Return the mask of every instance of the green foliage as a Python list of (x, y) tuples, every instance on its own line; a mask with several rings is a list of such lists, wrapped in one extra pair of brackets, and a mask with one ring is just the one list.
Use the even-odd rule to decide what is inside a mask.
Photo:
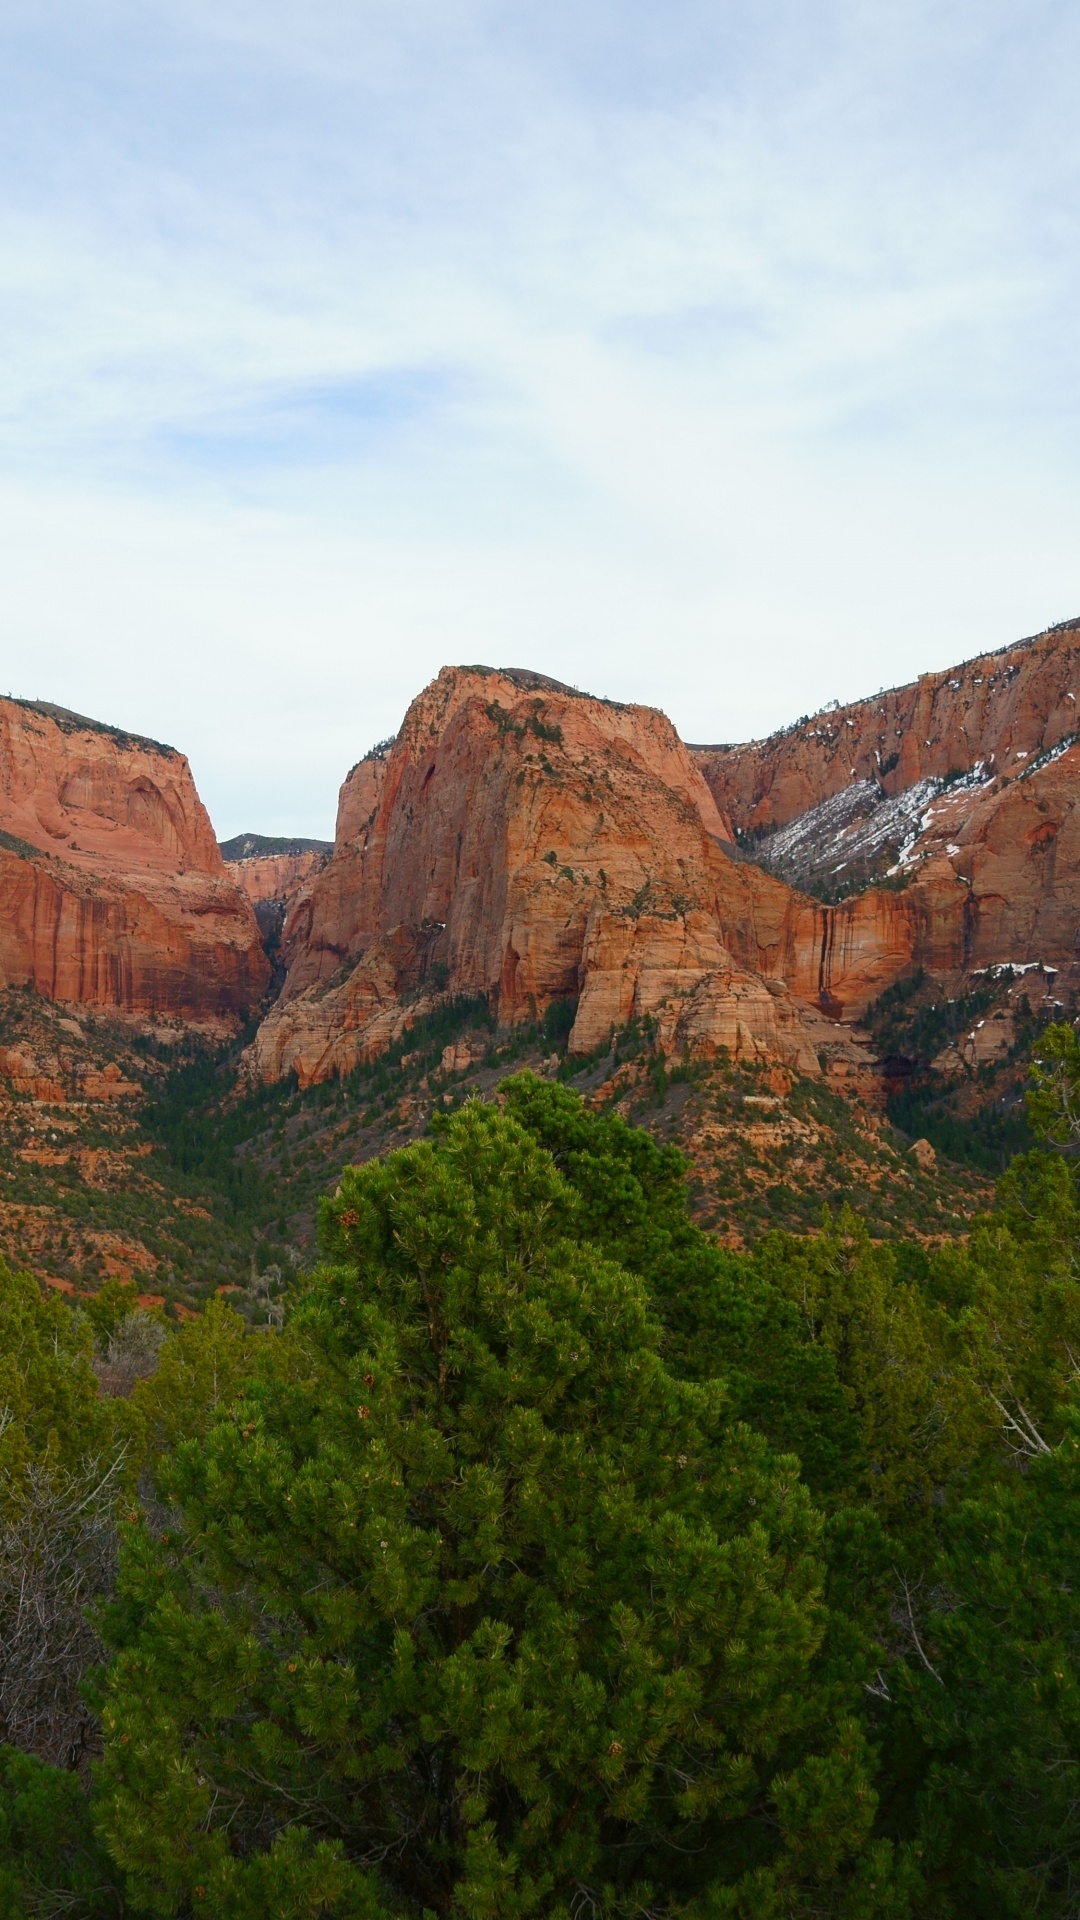
[(575, 997), (552, 1002), (546, 1010), (541, 1023), (541, 1029), (545, 1039), (560, 1050), (564, 1050), (576, 1018), (578, 1002)]
[(1080, 1417), (1071, 1412), (1062, 1444), (1049, 1453), (1035, 1453), (1026, 1475), (1012, 1474), (983, 1498), (963, 1505), (950, 1528), (939, 1587), (945, 1603), (925, 1623), (925, 1661), (910, 1657), (907, 1674), (898, 1677), (898, 1725), (893, 1736), (898, 1765), (923, 1773), (910, 1821), (922, 1855), (928, 1886), (923, 1913), (931, 1920), (1025, 1920), (1034, 1915), (1060, 1920), (1075, 1915), (1080, 1859), (1080, 1566)]
[(1048, 1026), (1042, 1034), (1031, 1071), (1032, 1085), (1027, 1097), (1028, 1109), (1033, 1128), (1039, 1136), (1061, 1145), (1075, 1145), (1080, 1138), (1080, 1039), (1072, 1027), (1056, 1023)]
[(45, 1294), (32, 1275), (12, 1272), (0, 1259), (0, 1406), (5, 1416), (0, 1427), (0, 1507), (7, 1508), (18, 1501), (21, 1478), (31, 1464), (62, 1473), (76, 1471), (88, 1454), (105, 1451), (114, 1440), (114, 1409), (99, 1400), (97, 1382), (90, 1365), (91, 1339), (89, 1327), (78, 1324), (65, 1302), (56, 1293)]
[[(472, 1103), (426, 1143), (348, 1173), (323, 1219), (328, 1265), (311, 1278), (280, 1338), (267, 1340), (243, 1404), (162, 1469), (162, 1491), (184, 1519), (157, 1535), (133, 1523), (109, 1631), (117, 1652), (101, 1694), (107, 1741), (98, 1816), (136, 1908), (164, 1915), (454, 1915), (466, 1920), (600, 1913), (694, 1917), (901, 1913), (905, 1903), (888, 1848), (869, 1839), (875, 1800), (857, 1714), (859, 1686), (823, 1672), (822, 1531), (796, 1467), (728, 1414), (722, 1385), (680, 1377), (664, 1361), (646, 1287), (586, 1232), (589, 1204), (519, 1120)], [(677, 1164), (647, 1157), (666, 1221), (655, 1232), (678, 1242)], [(650, 1222), (639, 1216), (621, 1237), (647, 1259)]]
[[(1042, 1147), (1016, 1157), (965, 1243), (883, 1240), (849, 1207), (808, 1236), (766, 1230), (750, 1256), (728, 1253), (692, 1224), (683, 1156), (555, 1082), (521, 1073), (497, 1098), (434, 1121), (431, 1140), (346, 1172), (323, 1217), (324, 1266), (284, 1290), (285, 1330), (254, 1335), (222, 1299), (166, 1336), (157, 1370), (120, 1403), (99, 1396), (92, 1355), (124, 1332), (133, 1291), (110, 1282), (85, 1311), (0, 1267), (0, 1566), (30, 1567), (43, 1599), (101, 1536), (71, 1523), (88, 1463), (125, 1461), (122, 1576), (106, 1620), (112, 1659), (84, 1684), (105, 1738), (91, 1825), (81, 1776), (0, 1747), (0, 1914), (118, 1920), (123, 1912), (218, 1920), (499, 1920), (634, 1916), (639, 1920), (1071, 1918), (1080, 1881), (1080, 1573), (1075, 1516), (1080, 1495), (1080, 1220), (1074, 1151), (1080, 1132), (1080, 1044), (1070, 1027), (1043, 1033), (1028, 1110)], [(491, 1019), (483, 1003), (444, 1003), (347, 1088), (320, 1088), (266, 1110), (204, 1060), (159, 1107), (159, 1138), (211, 1186), (274, 1129), (300, 1169), (316, 1156), (320, 1110), (343, 1095), (394, 1108), (404, 1051), (429, 1072), (451, 1034)], [(566, 1039), (575, 1009), (569, 1000), (489, 1049), (489, 1063)], [(879, 1002), (881, 1020), (938, 1039), (916, 980)], [(7, 1715), (14, 1636), (0, 1620), (0, 1713)], [(732, 1073), (715, 1098), (737, 1113), (744, 1083)], [(59, 1551), (19, 1557), (29, 1525)], [(138, 1471), (154, 1493), (141, 1520), (129, 1491)], [(263, 1174), (248, 1217), (281, 1203)], [(223, 1158), (198, 1144), (228, 1114)], [(251, 1272), (273, 1269), (278, 1244), (263, 1240)]]
[(1004, 1171), (1016, 1153), (1029, 1149), (1033, 1138), (1022, 1108), (1009, 1103), (989, 1102), (972, 1114), (958, 1115), (949, 1110), (947, 1097), (936, 1084), (913, 1083), (890, 1095), (887, 1104), (889, 1120), (910, 1138), (925, 1138), (944, 1157), (991, 1175)]
[(187, 1440), (202, 1440), (221, 1415), (237, 1403), (252, 1374), (256, 1353), (244, 1319), (218, 1298), (210, 1301), (204, 1313), (186, 1322), (165, 1340), (155, 1374), (136, 1384), (132, 1396), (133, 1409), (139, 1417), (144, 1458), (152, 1462)]
[(906, 1076), (888, 1097), (889, 1120), (911, 1138), (926, 1137), (941, 1155), (988, 1173), (1001, 1173), (1014, 1153), (1031, 1147), (1032, 1137), (1020, 1105), (992, 1098), (982, 1101), (975, 1111), (956, 1112), (956, 1088), (933, 1069), (932, 1062), (948, 1042), (956, 1039), (993, 1006), (1000, 987), (991, 977), (957, 997), (946, 999), (921, 968), (887, 988), (867, 1011), (866, 1020), (880, 1055), (905, 1067)]
[(835, 1222), (826, 1217), (823, 1233), (812, 1239), (780, 1234), (767, 1235), (755, 1251), (755, 1265), (797, 1310), (806, 1338), (831, 1354), (848, 1404), (858, 1423), (868, 1468), (862, 1491), (891, 1527), (922, 1533), (932, 1523), (935, 1504), (966, 1472), (993, 1430), (992, 1410), (971, 1362), (970, 1342), (929, 1288), (897, 1276), (895, 1256), (887, 1244), (871, 1241), (863, 1223), (846, 1207)]
[(12, 1748), (0, 1746), (0, 1911), (6, 1920), (89, 1920), (121, 1920), (123, 1905), (119, 1875), (93, 1832), (88, 1796), (78, 1776), (49, 1766)]
[(83, 1310), (99, 1346), (105, 1346), (124, 1318), (137, 1309), (139, 1288), (133, 1283), (123, 1283), (111, 1277), (84, 1301)]
[(232, 1218), (245, 1219), (263, 1218), (272, 1204), (265, 1180), (252, 1158), (237, 1151), (264, 1122), (273, 1093), (263, 1088), (236, 1095), (236, 1070), (222, 1056), (200, 1050), (172, 1070), (160, 1092), (146, 1103), (143, 1130), (161, 1147), (171, 1165), (188, 1178), (196, 1192), (210, 1188)]
[(731, 1409), (765, 1434), (776, 1448), (798, 1452), (805, 1478), (818, 1499), (834, 1497), (857, 1484), (863, 1463), (862, 1442), (829, 1353), (806, 1336), (793, 1307), (759, 1265), (726, 1253), (690, 1220), (684, 1156), (616, 1116), (592, 1114), (574, 1092), (525, 1074), (502, 1085), (507, 1109), (547, 1150), (580, 1199), (579, 1231), (627, 1270), (645, 1280), (662, 1323), (661, 1350), (668, 1365), (683, 1378), (723, 1378)]

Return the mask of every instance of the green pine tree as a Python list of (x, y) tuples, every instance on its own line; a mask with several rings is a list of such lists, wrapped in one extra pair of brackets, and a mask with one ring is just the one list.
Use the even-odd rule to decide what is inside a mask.
[(928, 1880), (923, 1909), (927, 1920), (1030, 1920), (1073, 1920), (1080, 1886), (1080, 1470), (1080, 1409), (1068, 1415), (1065, 1437), (1057, 1447), (1033, 1456), (1025, 1474), (1015, 1472), (981, 1499), (964, 1504), (954, 1521), (939, 1570), (938, 1605), (921, 1626), (919, 1644), (894, 1682), (899, 1714), (890, 1749), (897, 1779), (920, 1779), (910, 1823)]
[(98, 1800), (101, 1830), (126, 1875), (133, 1910), (222, 1920), (461, 1915), (461, 1920), (649, 1915), (690, 1920), (907, 1911), (889, 1847), (869, 1840), (876, 1800), (855, 1706), (861, 1690), (824, 1664), (822, 1524), (791, 1460), (732, 1417), (724, 1384), (671, 1368), (643, 1280), (594, 1243), (582, 1197), (514, 1117), (471, 1103), (430, 1143), (346, 1173), (322, 1226), (328, 1262), (311, 1280), (280, 1338), (267, 1340), (244, 1402), (163, 1468), (160, 1492), (181, 1517), (158, 1531), (132, 1521), (109, 1634), (116, 1653), (99, 1691), (107, 1744)]

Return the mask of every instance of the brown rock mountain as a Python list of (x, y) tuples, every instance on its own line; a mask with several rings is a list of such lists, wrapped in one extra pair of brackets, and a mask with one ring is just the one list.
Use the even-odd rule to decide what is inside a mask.
[(781, 827), (857, 781), (874, 781), (885, 796), (898, 796), (929, 777), (940, 779), (982, 763), (988, 776), (1016, 776), (1031, 760), (1074, 739), (1080, 726), (1080, 620), (1073, 620), (944, 672), (923, 675), (915, 682), (842, 707), (831, 708), (760, 741), (729, 747), (690, 749), (718, 804), (742, 833)]
[(570, 1048), (586, 1053), (631, 1018), (655, 1016), (670, 1047), (780, 1058), (816, 1071), (818, 1049), (784, 983), (812, 969), (818, 910), (781, 881), (730, 856), (730, 828), (670, 722), (655, 710), (591, 698), (524, 670), (447, 669), (414, 701), (397, 739), (377, 764), (362, 761), (346, 782), (338, 821), (346, 823), (332, 859), (290, 916), (281, 942), (289, 966), (284, 992), (259, 1031), (251, 1064), (266, 1079), (294, 1070), (305, 1084), (374, 1057), (441, 993), (486, 996), (505, 1025), (539, 1014), (554, 1000), (580, 997)]
[(740, 747), (688, 750), (661, 712), (592, 697), (524, 669), (447, 668), (413, 701), (399, 734), (358, 761), (341, 787), (335, 848), (242, 836), (221, 855), (181, 754), (39, 703), (0, 701), (0, 968), (6, 983), (30, 983), (48, 997), (204, 1021), (246, 1013), (270, 977), (252, 911), (257, 908), (284, 984), (249, 1054), (252, 1071), (269, 1080), (294, 1070), (305, 1085), (371, 1059), (447, 996), (482, 996), (506, 1026), (540, 1016), (555, 1000), (577, 1003), (570, 1050), (586, 1056), (626, 1023), (648, 1017), (665, 1052), (780, 1061), (803, 1072), (856, 1072), (865, 1058), (843, 1027), (888, 985), (918, 967), (956, 979), (990, 965), (1073, 967), (1080, 930), (1080, 825), (1075, 800), (1080, 762), (1080, 621)]
[(282, 839), (250, 834), (240, 834), (220, 846), (229, 874), (249, 897), (267, 953), (275, 956), (284, 924), (290, 912), (328, 861), (333, 848), (331, 843), (299, 839)]
[(826, 895), (819, 912), (819, 993), (827, 1004), (858, 1012), (886, 980), (919, 964), (936, 973), (965, 972), (995, 964), (1043, 962), (1061, 968), (1075, 964), (1080, 926), (1080, 819), (1076, 807), (1080, 756), (1080, 621), (1072, 621), (1009, 647), (848, 707), (829, 710), (770, 738), (741, 747), (694, 750), (694, 758), (746, 847), (776, 874)]
[(146, 1015), (171, 1015), (197, 1022), (232, 1020), (256, 1006), (270, 975), (250, 902), (227, 872), (183, 754), (45, 703), (4, 699), (0, 701), (0, 985), (28, 985), (46, 997)]

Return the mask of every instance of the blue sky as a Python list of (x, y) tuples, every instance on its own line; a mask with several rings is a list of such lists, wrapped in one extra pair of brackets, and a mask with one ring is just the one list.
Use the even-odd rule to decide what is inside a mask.
[(739, 739), (1080, 613), (1080, 135), (1075, 108), (1080, 12), (1061, 3), (779, 0), (486, 4), (424, 0), (0, 0), (0, 689), (48, 698), (175, 742), (188, 752), (218, 831), (330, 832), (339, 778), (445, 661), (531, 665), (595, 691), (663, 706), (688, 739)]

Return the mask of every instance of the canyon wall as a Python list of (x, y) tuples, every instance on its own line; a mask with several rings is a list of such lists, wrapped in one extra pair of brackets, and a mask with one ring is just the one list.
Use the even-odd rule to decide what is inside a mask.
[[(731, 829), (671, 723), (655, 710), (591, 698), (528, 671), (448, 668), (414, 701), (394, 744), (379, 762), (361, 762), (343, 789), (336, 853), (288, 918), (281, 945), (289, 969), (281, 999), (261, 1028), (253, 1055), (254, 1070), (269, 1078), (294, 1069), (304, 1081), (343, 1071), (387, 1045), (433, 994), (484, 995), (506, 1025), (536, 1016), (554, 1000), (581, 996), (571, 1048), (585, 1052), (616, 1023), (655, 1010), (672, 993), (685, 998), (719, 968), (733, 979), (768, 974), (780, 993), (805, 935), (813, 939), (813, 908), (782, 882), (728, 856)], [(784, 1028), (767, 994), (772, 1030)]]
[(447, 668), (413, 701), (399, 734), (354, 765), (341, 788), (334, 848), (239, 836), (224, 861), (182, 754), (39, 702), (0, 701), (0, 984), (29, 985), (49, 998), (199, 1022), (234, 1021), (256, 1007), (271, 979), (256, 912), (282, 988), (249, 1054), (255, 1074), (320, 1079), (372, 1058), (447, 996), (482, 996), (506, 1026), (539, 1017), (554, 1000), (577, 1001), (571, 1051), (586, 1055), (626, 1022), (648, 1017), (665, 1051), (781, 1060), (809, 1073), (884, 987), (917, 967), (954, 977), (1000, 963), (1075, 966), (1080, 925), (1080, 721), (1080, 622), (738, 748), (688, 749), (659, 711), (590, 697), (525, 669)]
[(332, 844), (300, 839), (290, 841), (252, 834), (240, 834), (220, 847), (230, 877), (241, 887), (251, 902), (264, 946), (274, 972), (274, 987), (280, 986), (285, 976), (279, 953), (282, 930), (294, 906), (305, 895), (316, 875), (327, 865), (332, 849)]
[(45, 703), (2, 699), (0, 703), (0, 985), (29, 986), (46, 997), (145, 1015), (166, 1015), (199, 1022), (235, 1021), (257, 1005), (270, 975), (250, 901), (229, 876), (183, 754)]
[[(1080, 624), (1075, 623), (742, 748), (688, 750), (659, 712), (590, 698), (529, 672), (446, 668), (412, 705), (395, 743), (354, 767), (342, 791), (335, 856), (298, 899), (283, 932), (286, 982), (252, 1055), (258, 1073), (320, 1078), (374, 1056), (442, 993), (485, 996), (505, 1025), (533, 1017), (557, 998), (579, 1000), (570, 1050), (588, 1053), (627, 1020), (649, 1016), (667, 1049), (782, 1057), (806, 1072), (823, 1051), (822, 1022), (856, 1021), (886, 986), (920, 966), (949, 977), (1001, 962), (1072, 964), (1080, 925), (1080, 823), (1074, 801), (1080, 764), (1073, 711), (1080, 693)], [(815, 843), (835, 886), (813, 898), (777, 853), (785, 832)], [(765, 825), (783, 830), (760, 844), (771, 871), (754, 861), (754, 835)]]
[(814, 716), (763, 740), (732, 747), (690, 749), (718, 805), (743, 834), (784, 825), (855, 781), (874, 780), (886, 795), (897, 795), (929, 777), (940, 779), (983, 762), (988, 774), (1014, 776), (1031, 760), (1073, 738), (1080, 727), (1080, 619), (942, 672), (925, 674), (913, 683)]
[[(920, 965), (938, 973), (970, 971), (996, 963), (1075, 965), (1080, 933), (1080, 823), (1076, 802), (1080, 772), (1080, 621), (1071, 621), (1028, 640), (851, 706), (835, 709), (747, 747), (694, 750), (694, 759), (749, 850), (781, 876), (807, 884), (810, 873), (838, 896), (850, 885), (854, 897), (818, 907), (816, 992), (822, 1004), (857, 1016), (891, 978)], [(800, 993), (814, 991), (812, 951), (792, 978)], [(866, 885), (874, 866), (885, 885)]]

